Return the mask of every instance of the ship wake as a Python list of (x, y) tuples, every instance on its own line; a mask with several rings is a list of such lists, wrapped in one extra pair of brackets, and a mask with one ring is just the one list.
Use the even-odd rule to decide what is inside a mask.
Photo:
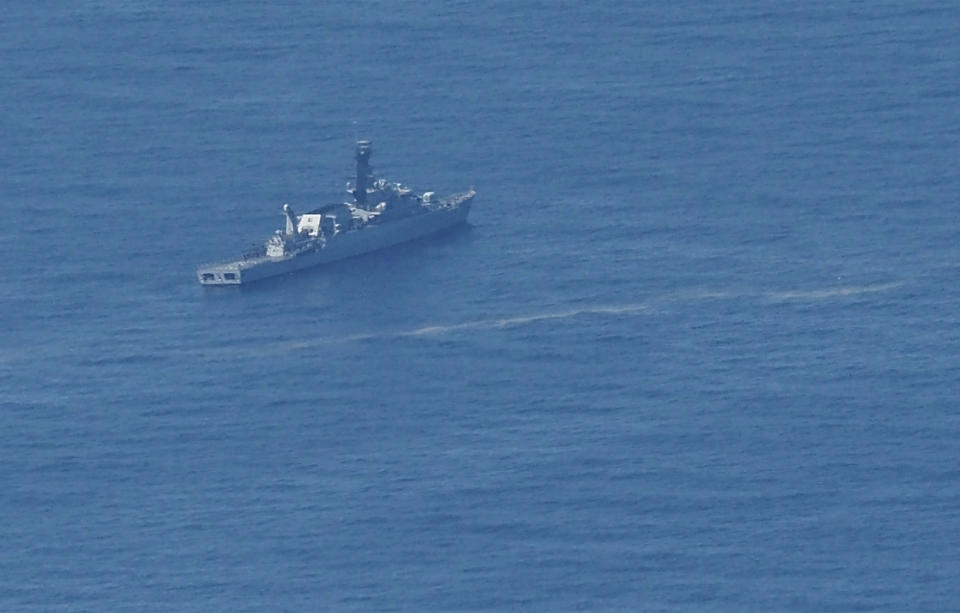
[(285, 347), (289, 350), (305, 349), (315, 346), (354, 342), (412, 337), (435, 337), (468, 331), (502, 329), (550, 321), (563, 320), (592, 315), (608, 315), (613, 316), (634, 315), (666, 308), (671, 304), (696, 301), (750, 299), (772, 304), (791, 302), (812, 302), (888, 292), (903, 286), (905, 282), (890, 282), (879, 284), (800, 290), (757, 291), (709, 290), (685, 291), (655, 296), (643, 301), (623, 304), (586, 306), (578, 308), (505, 317), (480, 319), (450, 324), (433, 324), (402, 330), (361, 333), (338, 337), (293, 343)]

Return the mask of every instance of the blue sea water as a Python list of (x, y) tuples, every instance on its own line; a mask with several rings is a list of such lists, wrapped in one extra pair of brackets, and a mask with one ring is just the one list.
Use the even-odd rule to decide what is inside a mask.
[[(834, 611), (955, 611), (960, 609), (960, 290), (957, 283), (960, 225), (960, 6), (953, 0), (666, 2), (392, 2), (48, 0), (8, 3), (0, 20), (0, 599), (1, 611)], [(239, 253), (280, 226), (280, 204), (308, 207), (340, 196), (356, 135), (374, 140), (374, 166), (420, 189), (479, 189), (468, 229), (234, 292), (199, 288), (194, 265)]]

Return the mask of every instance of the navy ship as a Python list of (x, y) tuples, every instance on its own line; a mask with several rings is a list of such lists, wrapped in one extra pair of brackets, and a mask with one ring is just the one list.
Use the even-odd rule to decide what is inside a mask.
[(276, 231), (263, 245), (234, 261), (205, 264), (198, 267), (196, 276), (202, 285), (230, 286), (250, 283), (262, 279), (370, 252), (439, 232), (465, 222), (476, 192), (472, 188), (466, 192), (440, 197), (430, 191), (418, 193), (399, 183), (390, 183), (374, 174), (370, 165), (372, 142), (363, 140), (356, 143), (356, 183), (352, 186), (348, 182), (347, 189), (353, 201), (322, 206), (303, 214), (296, 214), (289, 204), (284, 204), (285, 227)]

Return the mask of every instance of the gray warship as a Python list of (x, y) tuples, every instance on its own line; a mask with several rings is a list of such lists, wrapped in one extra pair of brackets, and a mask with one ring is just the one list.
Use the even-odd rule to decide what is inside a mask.
[(264, 245), (245, 254), (238, 260), (200, 265), (197, 270), (197, 278), (202, 286), (235, 286), (363, 254), (433, 234), (465, 222), (475, 193), (474, 189), (440, 198), (431, 191), (418, 193), (399, 183), (390, 183), (374, 174), (370, 165), (372, 146), (371, 141), (357, 141), (355, 150), (356, 170), (355, 185), (347, 184), (347, 191), (354, 201), (322, 206), (303, 214), (296, 214), (289, 204), (284, 204), (285, 228), (277, 230)]

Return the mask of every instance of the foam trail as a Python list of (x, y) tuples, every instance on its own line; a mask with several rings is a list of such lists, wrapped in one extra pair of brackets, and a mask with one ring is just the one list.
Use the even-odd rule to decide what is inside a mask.
[(440, 325), (431, 325), (409, 330), (390, 332), (359, 334), (340, 338), (339, 341), (358, 341), (382, 338), (412, 337), (438, 335), (465, 330), (476, 329), (496, 329), (550, 320), (567, 319), (586, 314), (624, 314), (640, 312), (648, 308), (647, 302), (638, 304), (617, 306), (595, 306), (559, 312), (552, 312), (503, 318), (475, 320), (456, 324)]
[(817, 290), (797, 291), (768, 292), (764, 294), (765, 298), (776, 301), (801, 300), (819, 300), (831, 298), (883, 292), (903, 286), (905, 282), (891, 282), (889, 283), (848, 287), (830, 288)]
[(749, 298), (773, 302), (800, 301), (814, 301), (884, 292), (903, 286), (905, 282), (891, 282), (880, 284), (828, 288), (808, 290), (758, 291), (716, 290), (685, 291), (652, 297), (646, 301), (616, 305), (596, 305), (562, 311), (538, 313), (510, 317), (482, 319), (450, 324), (433, 324), (406, 330), (362, 333), (338, 337), (293, 342), (257, 349), (258, 353), (287, 352), (345, 343), (396, 338), (440, 336), (467, 330), (501, 329), (544, 321), (569, 319), (584, 315), (632, 315), (650, 311), (653, 307), (670, 303), (710, 300), (723, 300)]
[(707, 290), (694, 293), (682, 293), (663, 295), (644, 302), (616, 305), (599, 305), (558, 312), (551, 312), (503, 318), (478, 320), (448, 325), (434, 325), (403, 331), (356, 335), (340, 340), (367, 340), (381, 338), (412, 337), (438, 335), (473, 329), (495, 329), (527, 324), (542, 321), (568, 319), (583, 315), (596, 314), (618, 315), (635, 314), (647, 311), (656, 304), (670, 301), (715, 300), (743, 298), (757, 298), (775, 301), (786, 301), (819, 300), (888, 291), (903, 286), (905, 282), (889, 282), (889, 283), (808, 290), (774, 291), (770, 292)]
[[(546, 321), (559, 321), (586, 315), (624, 316), (640, 314), (670, 305), (687, 302), (750, 299), (771, 303), (818, 301), (886, 292), (907, 285), (903, 280), (879, 284), (802, 290), (760, 291), (726, 290), (686, 290), (653, 296), (644, 301), (624, 304), (596, 305), (560, 311), (484, 319), (448, 324), (432, 324), (406, 330), (359, 333), (350, 335), (276, 342), (250, 341), (246, 343), (226, 345), (213, 344), (195, 347), (187, 347), (160, 345), (153, 348), (151, 355), (161, 358), (189, 356), (217, 362), (230, 363), (237, 359), (261, 359), (266, 356), (284, 354), (356, 342), (388, 339), (436, 337), (464, 331), (505, 329)], [(28, 360), (28, 354), (17, 350), (0, 350), (0, 370), (14, 367)]]

